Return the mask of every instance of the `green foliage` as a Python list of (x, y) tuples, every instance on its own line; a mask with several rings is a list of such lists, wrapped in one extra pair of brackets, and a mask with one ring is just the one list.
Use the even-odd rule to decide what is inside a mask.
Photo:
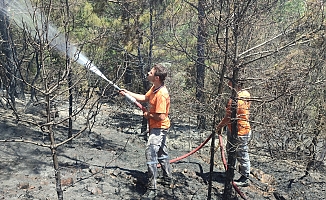
[(77, 39), (81, 41), (82, 41), (88, 38), (90, 39), (98, 34), (98, 30), (105, 28), (109, 25), (105, 18), (101, 17), (100, 17), (95, 13), (94, 12), (92, 4), (85, 2), (84, 4), (80, 5), (82, 7), (77, 7), (73, 9), (76, 13), (76, 24), (74, 24), (75, 29), (74, 27), (73, 33), (76, 38)]
[(298, 19), (302, 17), (306, 12), (307, 11), (306, 4), (304, 0), (292, 0), (290, 1), (280, 2), (280, 4), (277, 11), (278, 15), (277, 19), (281, 22), (284, 22), (291, 21), (294, 19)]
[(98, 27), (105, 26), (106, 23), (104, 19), (100, 19), (97, 15), (97, 14), (93, 12), (93, 7), (91, 3), (86, 2), (84, 6), (81, 10), (80, 16), (85, 22), (85, 26), (90, 27)]
[(297, 13), (299, 16), (303, 16), (303, 15), (306, 11), (306, 1), (304, 0), (292, 0), (290, 1), (286, 1), (284, 4), (284, 12), (292, 16), (295, 16)]

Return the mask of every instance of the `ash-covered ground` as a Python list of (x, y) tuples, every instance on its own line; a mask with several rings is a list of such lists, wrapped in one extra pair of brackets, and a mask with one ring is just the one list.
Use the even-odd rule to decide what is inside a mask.
[[(147, 176), (144, 152), (145, 148), (145, 141), (141, 131), (141, 113), (134, 109), (121, 109), (107, 104), (103, 104), (92, 128), (85, 132), (71, 143), (58, 148), (60, 170), (62, 177), (62, 187), (64, 191), (64, 199), (71, 200), (84, 200), (97, 199), (106, 200), (129, 199), (139, 199), (146, 191)], [(0, 198), (11, 200), (17, 199), (46, 200), (53, 200), (57, 199), (53, 164), (50, 149), (22, 142), (2, 142), (0, 146), (0, 183)], [(251, 185), (240, 189), (247, 199), (325, 199), (326, 179), (323, 165), (311, 171), (306, 176), (304, 163), (299, 161), (274, 159), (261, 149), (250, 148), (250, 153), (252, 166)], [(210, 141), (204, 147), (191, 156), (172, 164), (175, 182), (170, 187), (159, 185), (157, 199), (197, 200), (202, 199), (207, 199), (209, 175)], [(195, 129), (195, 123), (178, 121), (172, 118), (172, 126), (170, 131), (168, 144), (171, 158), (175, 158), (184, 155), (202, 143), (211, 133), (210, 131), (200, 132)], [(48, 139), (38, 128), (30, 124), (17, 121), (10, 109), (0, 108), (1, 117), (0, 126), (1, 131), (0, 140), (25, 139), (42, 143)], [(215, 165), (212, 184), (212, 199), (221, 199), (224, 188), (224, 169), (219, 150), (215, 155)], [(67, 135), (63, 127), (61, 131), (56, 131), (56, 137), (61, 139)], [(73, 128), (77, 131), (83, 124), (76, 119)], [(66, 109), (58, 112), (61, 116)], [(237, 172), (235, 178), (240, 176)], [(34, 113), (30, 117), (36, 117)]]

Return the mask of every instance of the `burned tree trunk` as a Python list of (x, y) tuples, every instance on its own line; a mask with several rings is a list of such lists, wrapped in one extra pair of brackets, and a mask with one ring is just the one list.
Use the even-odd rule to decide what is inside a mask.
[[(236, 153), (238, 132), (238, 128), (237, 123), (238, 125), (237, 114), (237, 108), (238, 104), (237, 97), (237, 90), (233, 89), (231, 99), (232, 99), (231, 108), (231, 135), (228, 135), (227, 142), (228, 142), (227, 149), (228, 162), (227, 165), (226, 177), (224, 190), (223, 199), (233, 199), (236, 197), (235, 196), (232, 183), (234, 178), (234, 173), (236, 162)], [(238, 70), (237, 68), (233, 70), (232, 87), (233, 88), (236, 88), (236, 82), (238, 75)]]
[(199, 0), (198, 3), (198, 18), (199, 22), (198, 27), (197, 50), (196, 71), (197, 71), (196, 80), (196, 98), (199, 104), (197, 109), (198, 109), (197, 123), (199, 129), (205, 129), (206, 127), (206, 120), (205, 116), (200, 113), (204, 113), (201, 109), (202, 106), (205, 102), (205, 98), (203, 90), (204, 90), (205, 74), (205, 34), (206, 36), (205, 29), (205, 19), (204, 0)]

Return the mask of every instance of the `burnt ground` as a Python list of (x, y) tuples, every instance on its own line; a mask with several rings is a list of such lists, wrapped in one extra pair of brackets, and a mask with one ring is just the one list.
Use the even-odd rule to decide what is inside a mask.
[[(103, 200), (130, 199), (139, 199), (146, 191), (146, 168), (144, 155), (145, 141), (140, 131), (141, 117), (140, 113), (131, 108), (116, 108), (104, 103), (91, 131), (87, 131), (77, 138), (70, 144), (66, 144), (58, 149), (59, 161), (62, 178), (62, 187), (64, 191), (64, 199), (71, 200), (82, 200), (99, 199)], [(252, 146), (250, 150), (252, 164), (251, 185), (240, 189), (248, 199), (325, 199), (326, 177), (323, 165), (305, 176), (305, 166), (303, 162), (292, 160), (279, 160), (271, 158), (263, 148), (259, 149)], [(2, 142), (0, 146), (0, 199), (10, 199), (55, 200), (57, 198), (51, 152), (48, 148), (25, 143), (9, 142)], [(172, 164), (175, 183), (168, 188), (158, 184), (158, 195), (156, 199), (171, 199), (188, 200), (207, 199), (207, 193), (209, 174), (209, 142), (200, 150), (191, 156)], [(172, 125), (168, 140), (171, 158), (176, 158), (195, 148), (204, 141), (211, 131), (199, 132), (191, 122), (182, 122), (172, 118)], [(47, 140), (47, 136), (41, 133), (39, 129), (27, 123), (17, 122), (9, 109), (0, 108), (1, 117), (0, 124), (0, 140), (9, 139), (17, 139), (32, 140), (41, 143)], [(224, 170), (219, 151), (215, 157), (215, 166), (213, 176), (212, 199), (222, 199), (224, 184)], [(64, 137), (66, 133), (64, 128), (56, 130), (58, 141)], [(75, 131), (79, 130), (82, 126), (81, 122), (76, 119), (74, 126)], [(34, 112), (30, 117), (37, 117)], [(237, 172), (235, 178), (240, 177)]]

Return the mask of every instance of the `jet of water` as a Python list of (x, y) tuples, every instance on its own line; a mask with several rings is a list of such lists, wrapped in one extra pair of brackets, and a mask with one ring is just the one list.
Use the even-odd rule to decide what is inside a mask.
[[(0, 0), (0, 11), (7, 16), (17, 24), (20, 28), (24, 29), (28, 32), (33, 36), (37, 35), (37, 30), (47, 30), (47, 37), (42, 39), (47, 39), (51, 42), (49, 44), (64, 54), (66, 54), (66, 49), (67, 47), (69, 57), (76, 60), (79, 64), (83, 65), (88, 69), (101, 77), (107, 81), (115, 88), (120, 91), (122, 90), (115, 84), (111, 81), (106, 78), (101, 72), (84, 54), (80, 53), (77, 47), (70, 44), (66, 47), (65, 38), (63, 34), (58, 31), (54, 25), (49, 23), (45, 24), (43, 17), (38, 9), (34, 8), (29, 0)], [(130, 95), (126, 93), (122, 92), (126, 98), (132, 102), (137, 106), (144, 112), (146, 112), (146, 108), (141, 105), (135, 98)], [(43, 37), (46, 37), (44, 34)]]
[[(0, 12), (8, 16), (10, 20), (14, 21), (20, 28), (24, 29), (28, 32), (33, 36), (37, 35), (37, 30), (47, 30), (47, 35), (44, 34), (43, 37), (47, 37), (48, 41), (49, 41), (51, 46), (55, 48), (64, 54), (66, 54), (66, 47), (65, 38), (63, 34), (59, 32), (57, 28), (52, 24), (49, 23), (45, 24), (44, 21), (43, 16), (38, 9), (33, 7), (30, 0), (3, 0), (0, 4)], [(114, 84), (105, 77), (102, 73), (84, 54), (79, 51), (77, 47), (71, 44), (68, 44), (68, 56), (91, 71), (98, 75), (107, 81), (111, 84)]]

